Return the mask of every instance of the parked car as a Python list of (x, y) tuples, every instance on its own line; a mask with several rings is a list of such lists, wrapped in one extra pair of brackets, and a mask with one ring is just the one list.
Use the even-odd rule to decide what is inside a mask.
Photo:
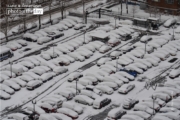
[(28, 82), (26, 86), (27, 89), (30, 90), (35, 90), (33, 89), (37, 88), (43, 84), (42, 81), (38, 80), (34, 80), (29, 82)]
[(119, 93), (126, 94), (131, 91), (131, 90), (135, 88), (135, 85), (133, 84), (125, 84), (121, 86), (118, 90)]
[(7, 100), (11, 98), (11, 96), (7, 93), (2, 90), (0, 90), (1, 95), (0, 93), (0, 99), (5, 100)]
[(171, 97), (168, 95), (164, 93), (154, 93), (151, 97), (159, 98), (160, 99), (166, 102), (170, 101)]
[(0, 90), (1, 90), (11, 95), (15, 93), (15, 91), (11, 88), (8, 86), (4, 84), (0, 84)]
[(154, 110), (150, 108), (145, 105), (140, 104), (136, 104), (133, 109), (135, 111), (143, 111), (151, 115), (152, 115), (154, 114), (152, 113), (156, 111), (153, 111)]
[(23, 65), (29, 69), (32, 69), (36, 66), (31, 62), (27, 61), (24, 61), (17, 63)]
[(79, 117), (77, 113), (74, 111), (68, 108), (60, 108), (56, 110), (58, 111), (56, 112), (64, 114), (72, 118), (73, 119), (77, 119)]
[(67, 108), (71, 109), (79, 114), (82, 114), (83, 112), (83, 108), (80, 106), (79, 106), (76, 104), (72, 102), (63, 102), (62, 106), (63, 108)]
[(110, 82), (102, 82), (98, 84), (100, 85), (104, 85), (108, 86), (114, 90), (114, 91), (118, 89), (118, 85), (116, 83)]
[(110, 95), (113, 93), (113, 89), (108, 86), (104, 85), (98, 85), (94, 88), (96, 88), (102, 91), (102, 92), (107, 94)]
[(97, 65), (100, 66), (106, 63), (107, 62), (113, 60), (110, 58), (102, 58), (97, 61)]
[(152, 39), (152, 37), (147, 35), (143, 35), (145, 36), (141, 37), (140, 41), (144, 43), (147, 42), (151, 41)]
[(126, 114), (126, 110), (125, 112), (122, 108), (115, 108), (111, 110), (110, 110), (107, 116), (107, 120), (113, 120), (111, 119), (116, 120), (117, 120), (121, 118), (122, 116)]
[(90, 98), (90, 97), (83, 95), (78, 95), (76, 96), (75, 96), (74, 100), (76, 101), (74, 102), (80, 103), (91, 106), (92, 104), (93, 106), (93, 99)]
[(84, 24), (76, 24), (74, 27), (75, 30), (77, 30), (81, 29), (87, 25)]
[(46, 82), (52, 79), (53, 79), (53, 77), (55, 73), (53, 75), (53, 72), (48, 72), (50, 73), (45, 73), (40, 76), (39, 79), (40, 80), (43, 82)]
[(169, 73), (169, 77), (172, 79), (173, 79), (179, 76), (180, 74), (180, 69), (174, 69)]
[(9, 80), (6, 80), (2, 83), (8, 86), (14, 90), (17, 91), (19, 91), (21, 88), (18, 84), (14, 82)]
[(111, 52), (110, 57), (113, 59), (117, 59), (115, 58), (122, 55), (122, 52), (118, 51), (115, 51)]
[(134, 104), (135, 106), (138, 102), (139, 104), (139, 100), (138, 100), (134, 98), (128, 98), (124, 100), (123, 104), (123, 108), (126, 109), (130, 109), (134, 107)]
[(28, 41), (36, 42), (38, 38), (37, 36), (31, 33), (26, 33), (23, 35), (23, 39), (27, 40)]
[(128, 114), (132, 115), (136, 115), (143, 118), (145, 120), (151, 120), (152, 116), (149, 114), (143, 111), (128, 111)]
[(74, 72), (75, 73), (71, 73), (69, 76), (68, 81), (71, 82), (79, 78), (83, 77), (82, 73), (78, 72)]
[(56, 94), (61, 95), (67, 99), (67, 100), (71, 100), (73, 97), (73, 93), (70, 91), (59, 91), (54, 94)]
[(104, 45), (100, 47), (99, 52), (104, 54), (105, 53), (112, 49), (110, 46)]
[(40, 37), (37, 39), (37, 43), (41, 45), (50, 41), (51, 41), (51, 38), (47, 37)]
[(95, 88), (95, 86), (89, 85), (87, 85), (86, 88), (86, 90), (92, 91), (98, 95), (102, 96), (102, 94), (103, 94), (101, 90)]
[(59, 31), (53, 31), (48, 35), (47, 36), (49, 37), (53, 40), (61, 37), (64, 36), (64, 33), (63, 33)]
[(93, 99), (95, 99), (100, 96), (91, 91), (87, 90), (81, 90), (80, 95), (84, 95), (89, 97)]
[(107, 106), (110, 102), (111, 104), (111, 99), (104, 97), (99, 97), (95, 99), (93, 103), (93, 108), (97, 109), (101, 109), (102, 107)]
[(169, 19), (164, 23), (164, 27), (167, 27), (168, 28), (175, 24), (177, 23), (175, 22), (177, 22), (175, 18), (171, 18)]
[(52, 104), (46, 103), (38, 103), (37, 105), (43, 109), (46, 113), (53, 113), (57, 112), (56, 108), (51, 105)]

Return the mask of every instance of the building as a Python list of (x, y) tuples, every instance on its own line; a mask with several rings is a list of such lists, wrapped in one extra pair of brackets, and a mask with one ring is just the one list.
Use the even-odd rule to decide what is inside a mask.
[(162, 12), (166, 14), (167, 12), (167, 14), (176, 15), (180, 15), (180, 0), (147, 0), (147, 4), (149, 7), (149, 9), (155, 9), (157, 13), (158, 12)]

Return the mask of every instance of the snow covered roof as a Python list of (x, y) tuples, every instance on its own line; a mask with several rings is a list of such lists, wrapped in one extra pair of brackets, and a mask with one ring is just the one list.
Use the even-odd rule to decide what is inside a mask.
[(116, 117), (116, 113), (123, 110), (121, 109), (123, 108), (118, 108), (120, 107), (116, 108), (115, 108), (111, 110), (108, 114), (109, 117), (114, 117), (112, 118)]
[(148, 19), (138, 18), (134, 18), (134, 20), (141, 21), (142, 21), (146, 22), (147, 20)]
[(97, 32), (90, 33), (90, 36), (99, 38), (104, 39), (110, 36), (108, 34), (104, 34), (104, 32), (97, 31)]
[(149, 17), (148, 20), (152, 20), (157, 21), (159, 20), (159, 18)]

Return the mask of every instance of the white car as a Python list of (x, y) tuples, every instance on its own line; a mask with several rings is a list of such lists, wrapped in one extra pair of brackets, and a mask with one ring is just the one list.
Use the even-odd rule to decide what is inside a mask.
[(86, 87), (81, 84), (77, 83), (77, 87), (76, 86), (76, 83), (74, 82), (72, 83), (68, 86), (67, 87), (76, 89), (77, 88), (77, 90), (79, 90), (79, 91), (86, 88)]
[(28, 75), (24, 74), (24, 75), (17, 77), (26, 82), (28, 82), (34, 80), (34, 78)]
[(86, 26), (85, 24), (76, 24), (74, 27), (75, 30), (78, 30)]
[(99, 52), (104, 54), (105, 53), (112, 49), (110, 46), (104, 45), (100, 47)]
[(141, 117), (136, 115), (132, 115), (127, 113), (127, 114), (124, 115), (120, 118), (122, 119), (135, 120), (145, 120)]
[(37, 67), (33, 68), (35, 69), (29, 70), (41, 76), (43, 74), (47, 71), (42, 68), (38, 66)]
[(125, 84), (121, 86), (118, 90), (119, 93), (126, 94), (131, 91), (131, 90), (135, 88), (135, 85), (133, 84)]
[(57, 108), (57, 113), (61, 113), (66, 115), (72, 118), (73, 119), (77, 119), (79, 117), (77, 113), (74, 111), (68, 108), (59, 108), (58, 110)]
[(108, 86), (104, 85), (98, 85), (96, 86), (95, 87), (95, 88), (101, 90), (102, 92), (107, 94), (110, 95), (113, 93), (113, 89)]
[(107, 62), (113, 60), (110, 58), (102, 58), (97, 61), (97, 65), (100, 66), (106, 63)]
[(110, 82), (102, 82), (97, 85), (104, 85), (108, 86), (114, 90), (117, 90), (118, 89), (118, 85), (116, 83)]
[(168, 19), (164, 24), (164, 27), (168, 27), (168, 28), (172, 25), (176, 23), (178, 21), (174, 18), (172, 18)]
[(78, 113), (78, 114), (82, 114), (83, 112), (83, 108), (80, 106), (70, 101), (68, 102), (63, 102), (62, 107), (71, 109)]
[(84, 95), (89, 97), (93, 99), (95, 99), (99, 97), (100, 96), (91, 91), (87, 90), (81, 90), (80, 95)]
[(21, 39), (19, 39), (15, 41), (23, 46), (27, 46), (28, 45), (26, 41)]
[(26, 88), (29, 90), (33, 90), (38, 87), (42, 85), (42, 81), (38, 80), (33, 80), (35, 81), (31, 81), (27, 83)]
[(150, 120), (151, 119), (151, 115), (143, 111), (128, 111), (128, 114), (132, 115), (136, 115), (143, 118), (145, 120)]
[(0, 93), (0, 99), (6, 100), (11, 98), (11, 96), (7, 93), (2, 90), (0, 90), (1, 95)]
[(154, 110), (150, 108), (145, 105), (140, 104), (136, 104), (133, 109), (135, 111), (143, 111), (151, 115), (152, 115), (154, 114), (152, 113), (156, 111), (153, 111)]
[(168, 117), (160, 115), (156, 115), (151, 119), (154, 120), (173, 120)]
[(115, 51), (111, 52), (110, 57), (113, 59), (117, 59), (115, 58), (122, 55), (122, 52), (118, 51)]
[(22, 87), (25, 87), (27, 83), (19, 78), (17, 77), (15, 78), (9, 79), (16, 83)]
[[(13, 78), (17, 77), (15, 76), (17, 75), (13, 72), (4, 70), (2, 71), (1, 72), (1, 76), (3, 74), (9, 76), (11, 78), (12, 77)], [(12, 75), (13, 76), (11, 76), (11, 75)]]
[(180, 74), (180, 69), (174, 69), (169, 73), (169, 77), (173, 79), (179, 76)]
[(51, 38), (49, 37), (40, 37), (37, 39), (37, 43), (41, 45), (50, 41), (51, 41)]
[(16, 91), (19, 91), (21, 88), (18, 84), (14, 82), (9, 80), (6, 80), (2, 83), (8, 86)]
[(119, 80), (119, 79), (113, 76), (107, 76), (103, 78), (103, 81), (106, 82), (111, 82), (116, 83), (120, 88), (124, 83), (124, 82)]
[(147, 35), (145, 35), (139, 40), (144, 43), (145, 42), (151, 41), (152, 39), (152, 37)]
[(78, 72), (74, 72), (73, 74), (72, 72), (69, 76), (68, 81), (71, 82), (77, 79), (82, 77), (83, 76), (82, 73)]
[(51, 73), (46, 73), (42, 74), (39, 78), (39, 80), (43, 81), (41, 82), (46, 82), (52, 79), (53, 78), (53, 74)]
[(41, 65), (40, 64), (40, 61), (39, 61), (33, 57), (26, 57), (25, 56), (24, 61), (28, 61), (31, 62), (37, 66)]
[(75, 88), (71, 88), (67, 87), (66, 89), (65, 87), (65, 92), (66, 90), (71, 92), (73, 95), (74, 96), (76, 96), (76, 91), (78, 95), (80, 92), (78, 89), (77, 92)]
[(93, 103), (93, 99), (90, 98), (90, 97), (83, 95), (79, 95), (75, 96), (74, 100), (76, 101), (74, 102), (80, 103), (91, 106)]
[(78, 83), (79, 83), (85, 86), (90, 85), (94, 84), (93, 83), (91, 80), (85, 79), (81, 78), (83, 79), (79, 79)]
[(39, 79), (40, 77), (40, 76), (33, 72), (29, 71), (30, 72), (24, 72), (23, 75), (27, 75), (35, 79)]
[(78, 52), (75, 52), (67, 54), (72, 57), (76, 60), (81, 62), (85, 61), (85, 57), (78, 53)]
[(15, 91), (11, 88), (8, 86), (4, 84), (0, 84), (0, 90), (4, 91), (9, 94), (11, 95), (15, 93)]
[(23, 65), (29, 69), (31, 69), (35, 67), (35, 65), (31, 62), (27, 61), (24, 61), (17, 63)]

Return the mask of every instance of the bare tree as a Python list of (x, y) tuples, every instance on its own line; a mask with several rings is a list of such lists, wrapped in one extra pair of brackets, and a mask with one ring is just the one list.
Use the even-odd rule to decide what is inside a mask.
[(63, 20), (64, 15), (65, 5), (65, 0), (59, 0), (59, 4), (61, 12), (61, 16)]
[(51, 12), (52, 0), (49, 0), (49, 12), (50, 22), (52, 26), (52, 13)]
[(131, 9), (132, 15), (133, 13), (133, 19), (135, 15), (138, 11), (138, 6), (137, 5), (133, 5)]

